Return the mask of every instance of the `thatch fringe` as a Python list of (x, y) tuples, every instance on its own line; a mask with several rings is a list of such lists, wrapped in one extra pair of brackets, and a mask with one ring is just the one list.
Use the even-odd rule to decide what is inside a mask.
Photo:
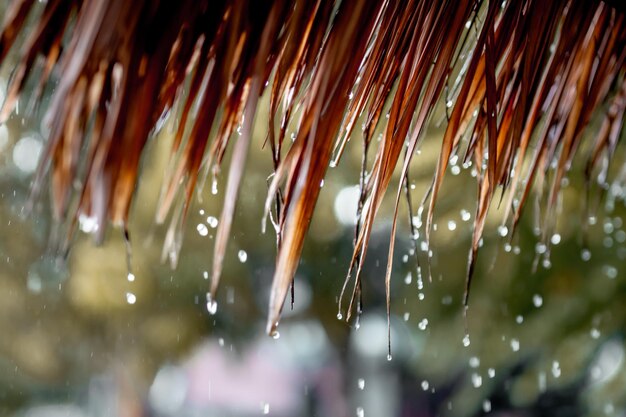
[[(586, 172), (589, 178), (602, 158), (611, 158), (623, 128), (626, 99), (626, 25), (624, 12), (600, 1), (532, 0), (489, 1), (473, 0), (383, 0), (361, 1), (304, 0), (267, 2), (239, 0), (47, 0), (27, 37), (0, 113), (2, 121), (10, 115), (30, 73), (41, 74), (37, 96), (54, 75), (59, 80), (46, 116), (51, 132), (45, 155), (36, 174), (33, 190), (37, 195), (50, 174), (55, 218), (75, 225), (78, 214), (96, 218), (100, 241), (108, 221), (125, 227), (144, 145), (158, 120), (180, 100), (180, 122), (174, 139), (172, 169), (163, 190), (156, 221), (164, 222), (183, 184), (183, 205), (175, 217), (164, 248), (175, 265), (179, 246), (176, 226), (184, 221), (203, 163), (217, 173), (228, 145), (234, 146), (214, 252), (211, 298), (217, 290), (239, 189), (244, 171), (257, 104), (266, 87), (270, 89), (268, 140), (275, 171), (265, 207), (277, 232), (278, 250), (267, 328), (269, 333), (276, 331), (282, 307), (295, 274), (303, 243), (328, 165), (340, 156), (360, 117), (365, 151), (376, 146), (373, 165), (367, 176), (363, 165), (356, 241), (346, 284), (354, 280), (347, 318), (358, 303), (361, 271), (374, 221), (397, 164), (401, 162), (403, 178), (435, 108), (444, 94), (449, 98), (449, 116), (431, 189), (424, 231), (428, 243), (435, 206), (450, 158), (458, 153), (478, 171), (478, 199), (467, 278), (465, 303), (488, 208), (499, 191), (510, 227), (514, 231), (533, 184), (550, 181), (544, 237), (549, 236), (562, 179), (584, 140), (593, 144)], [(0, 62), (5, 58), (27, 18), (38, 6), (36, 0), (12, 0), (4, 19), (0, 41)], [(395, 193), (396, 205), (386, 277), (388, 295), (398, 206), (404, 185), (400, 182)], [(598, 132), (584, 132), (595, 111), (607, 107)], [(82, 183), (77, 210), (69, 211), (76, 178)], [(295, 141), (286, 146), (287, 125), (297, 125)], [(384, 125), (381, 141), (371, 140), (376, 127)], [(188, 94), (181, 93), (186, 79), (190, 86)], [(523, 172), (523, 161), (530, 161), (530, 171)], [(198, 104), (198, 117), (193, 117), (193, 102)]]

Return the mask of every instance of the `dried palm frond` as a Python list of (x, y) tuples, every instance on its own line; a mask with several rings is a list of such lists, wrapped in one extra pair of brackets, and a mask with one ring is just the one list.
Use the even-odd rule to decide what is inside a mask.
[[(54, 79), (57, 83), (46, 117), (51, 133), (32, 188), (35, 195), (46, 185), (49, 171), (55, 219), (69, 222), (68, 239), (80, 214), (97, 219), (99, 241), (108, 222), (125, 227), (137, 180), (139, 160), (147, 140), (160, 118), (177, 108), (179, 121), (173, 144), (171, 170), (164, 186), (156, 220), (163, 223), (175, 202), (182, 199), (165, 242), (165, 252), (175, 265), (180, 244), (179, 227), (184, 221), (203, 164), (218, 173), (228, 145), (233, 147), (222, 213), (215, 244), (210, 298), (215, 297), (245, 165), (257, 106), (264, 89), (269, 88), (270, 110), (267, 139), (275, 170), (265, 207), (277, 231), (278, 253), (271, 293), (267, 332), (274, 333), (296, 269), (327, 166), (338, 161), (359, 120), (363, 120), (364, 159), (355, 246), (344, 291), (352, 278), (354, 282), (347, 318), (359, 299), (361, 268), (366, 255), (373, 224), (399, 162), (403, 179), (433, 114), (444, 93), (449, 97), (450, 114), (430, 192), (425, 228), (428, 243), (435, 206), (451, 156), (459, 154), (477, 170), (477, 206), (468, 268), (465, 303), (488, 208), (498, 192), (506, 210), (505, 220), (514, 231), (534, 183), (549, 183), (543, 240), (549, 235), (562, 179), (583, 142), (588, 141), (592, 150), (585, 173), (590, 177), (601, 159), (612, 156), (623, 128), (626, 103), (626, 17), (621, 2), (512, 0), (508, 1), (390, 0), (354, 1), (306, 0), (262, 2), (247, 0), (47, 0), (43, 6), (32, 0), (12, 0), (4, 19), (0, 40), (0, 62), (4, 59), (31, 14), (36, 14), (34, 28), (26, 35), (0, 116), (4, 121), (12, 111), (31, 73), (40, 76), (36, 96)], [(400, 180), (395, 195), (395, 209), (386, 274), (387, 310), (398, 209), (404, 185)], [(599, 132), (584, 132), (598, 109), (605, 109)], [(376, 147), (374, 161), (366, 176), (366, 159), (369, 148)], [(287, 125), (297, 130), (293, 143), (285, 144)], [(380, 142), (371, 140), (378, 126), (383, 129)], [(77, 178), (83, 186), (78, 193), (73, 188)], [(78, 197), (76, 210), (69, 202)]]

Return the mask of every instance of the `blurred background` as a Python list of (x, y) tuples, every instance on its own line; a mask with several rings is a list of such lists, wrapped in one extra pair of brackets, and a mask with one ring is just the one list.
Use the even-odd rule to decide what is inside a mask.
[[(339, 166), (328, 170), (296, 278), (293, 309), (287, 301), (278, 339), (263, 333), (275, 255), (275, 238), (271, 231), (261, 234), (262, 209), (271, 172), (271, 152), (262, 148), (267, 124), (267, 101), (258, 112), (253, 145), (229, 245), (216, 311), (208, 312), (206, 302), (214, 240), (222, 203), (225, 178), (220, 177), (198, 190), (186, 224), (180, 259), (175, 271), (160, 259), (166, 227), (153, 223), (160, 187), (168, 162), (174, 114), (148, 142), (130, 222), (130, 252), (121, 230), (109, 227), (104, 245), (96, 247), (90, 235), (96, 225), (83, 218), (66, 262), (50, 250), (55, 227), (50, 214), (49, 196), (43, 195), (30, 213), (25, 211), (33, 175), (47, 139), (46, 127), (41, 122), (52, 87), (38, 106), (24, 97), (8, 122), (0, 126), (0, 416), (318, 416), (626, 416), (626, 379), (624, 333), (626, 326), (626, 219), (623, 143), (605, 181), (595, 185), (587, 200), (582, 176), (585, 148), (565, 183), (550, 249), (538, 241), (541, 201), (530, 200), (518, 231), (512, 239), (496, 203), (490, 213), (473, 283), (469, 308), (464, 319), (462, 299), (476, 198), (475, 171), (453, 157), (438, 203), (430, 248), (424, 245), (420, 232), (412, 237), (408, 219), (420, 227), (419, 204), (431, 180), (443, 131), (437, 115), (414, 160), (409, 179), (413, 214), (401, 203), (391, 288), (391, 361), (388, 357), (384, 278), (390, 234), (393, 197), (387, 200), (376, 223), (363, 272), (363, 315), (349, 323), (338, 320), (337, 303), (351, 256), (362, 146), (359, 137), (353, 137)], [(0, 70), (0, 103), (3, 99), (16, 52)]]

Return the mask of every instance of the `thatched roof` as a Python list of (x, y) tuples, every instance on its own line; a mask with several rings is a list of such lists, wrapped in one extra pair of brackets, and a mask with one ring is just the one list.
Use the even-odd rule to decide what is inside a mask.
[[(515, 229), (533, 184), (548, 185), (544, 237), (549, 236), (561, 183), (579, 147), (589, 141), (587, 178), (597, 175), (600, 160), (611, 160), (623, 127), (626, 102), (626, 20), (621, 2), (512, 0), (503, 2), (424, 0), (390, 1), (277, 0), (270, 2), (235, 0), (47, 0), (43, 6), (35, 0), (11, 0), (0, 35), (0, 61), (4, 60), (30, 15), (35, 17), (34, 29), (27, 32), (0, 117), (8, 118), (30, 75), (38, 76), (36, 96), (53, 80), (56, 84), (46, 117), (51, 133), (32, 189), (36, 196), (43, 187), (51, 186), (55, 218), (69, 223), (67, 234), (69, 242), (80, 213), (98, 221), (98, 239), (102, 239), (107, 221), (125, 227), (138, 176), (140, 156), (159, 119), (174, 111), (180, 119), (173, 144), (172, 168), (164, 187), (156, 221), (163, 222), (177, 200), (185, 203), (174, 214), (172, 231), (185, 219), (202, 165), (218, 172), (227, 148), (233, 147), (223, 208), (215, 245), (210, 295), (215, 296), (250, 143), (252, 126), (260, 96), (269, 89), (270, 109), (267, 142), (275, 170), (265, 207), (277, 234), (278, 252), (271, 296), (267, 331), (274, 332), (297, 265), (327, 167), (339, 160), (349, 137), (363, 140), (364, 154), (355, 249), (345, 284), (353, 283), (347, 317), (359, 305), (360, 275), (373, 223), (398, 164), (404, 178), (429, 121), (444, 99), (448, 121), (429, 196), (424, 232), (427, 243), (435, 206), (450, 158), (455, 154), (477, 170), (477, 206), (468, 271), (467, 290), (488, 210), (494, 197), (504, 205), (509, 228)], [(172, 233), (165, 244), (175, 264), (180, 237)], [(402, 181), (393, 191), (396, 209), (404, 189)], [(297, 128), (293, 143), (285, 138), (288, 125)], [(594, 116), (600, 121), (598, 130), (586, 129)], [(386, 279), (388, 288), (393, 258), (389, 255)], [(396, 230), (397, 209), (391, 233), (391, 254)], [(373, 139), (377, 128), (383, 131), (379, 141)], [(78, 178), (82, 188), (73, 188)]]

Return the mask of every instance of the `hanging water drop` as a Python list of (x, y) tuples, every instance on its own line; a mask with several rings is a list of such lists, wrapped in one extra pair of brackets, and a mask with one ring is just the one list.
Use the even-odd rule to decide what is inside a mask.
[(212, 299), (211, 293), (207, 293), (206, 297), (207, 301), (206, 306), (207, 304), (207, 310), (210, 315), (215, 315), (217, 311), (217, 303), (216, 301)]
[(136, 296), (135, 294), (131, 292), (127, 292), (126, 295), (126, 302), (131, 305), (135, 304), (136, 302)]
[(207, 236), (208, 234), (208, 229), (205, 224), (201, 223), (199, 223), (196, 228), (199, 235), (203, 237)]
[(471, 343), (469, 334), (467, 334), (463, 337), (462, 342), (464, 347), (466, 347), (470, 346), (470, 342)]
[(127, 280), (130, 282), (134, 282), (136, 277), (135, 276), (132, 272), (129, 272), (127, 275)]
[(365, 380), (363, 378), (359, 378), (358, 381), (358, 387), (361, 391), (362, 390), (365, 388)]
[(207, 219), (207, 224), (212, 228), (216, 228), (218, 225), (218, 220), (216, 217), (212, 216), (208, 216)]
[(581, 252), (581, 259), (586, 262), (587, 260), (588, 262), (591, 258), (591, 252), (587, 249), (583, 249)]
[(241, 263), (245, 263), (247, 260), (247, 254), (245, 250), (239, 250), (238, 254), (238, 258)]
[(543, 299), (540, 294), (535, 294), (533, 297), (533, 305), (537, 308), (541, 307), (543, 303)]
[(423, 331), (426, 330), (426, 329), (428, 325), (428, 320), (429, 319), (425, 318), (419, 322), (418, 325), (419, 329)]
[(487, 399), (483, 401), (483, 405), (482, 405), (484, 413), (489, 413), (491, 410), (491, 404), (490, 400)]

